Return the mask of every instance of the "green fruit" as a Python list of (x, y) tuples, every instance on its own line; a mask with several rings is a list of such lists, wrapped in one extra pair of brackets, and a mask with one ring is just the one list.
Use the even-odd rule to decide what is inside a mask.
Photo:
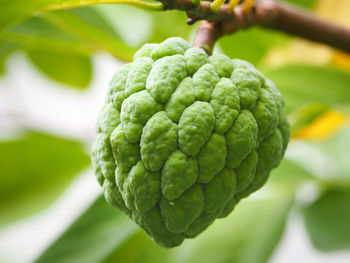
[(221, 54), (208, 57), (202, 49), (192, 47), (181, 38), (170, 38), (160, 44), (145, 44), (135, 55), (134, 62), (123, 66), (115, 75), (111, 81), (105, 104), (101, 111), (98, 123), (98, 135), (93, 145), (92, 154), (93, 165), (98, 182), (102, 185), (107, 201), (124, 212), (141, 226), (154, 241), (165, 247), (172, 247), (180, 245), (184, 239), (194, 237), (206, 229), (215, 219), (227, 216), (241, 199), (262, 187), (273, 168), (277, 167), (283, 156), (289, 140), (289, 126), (283, 111), (283, 98), (273, 83), (247, 62), (236, 59), (232, 60)]

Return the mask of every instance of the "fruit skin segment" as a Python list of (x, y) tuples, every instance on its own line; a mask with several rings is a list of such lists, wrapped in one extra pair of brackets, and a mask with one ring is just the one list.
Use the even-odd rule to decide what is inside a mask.
[(283, 111), (284, 102), (282, 96), (272, 81), (266, 78), (248, 62), (236, 59), (232, 60), (223, 54), (208, 57), (202, 49), (191, 47), (183, 38), (174, 37), (166, 40), (160, 44), (146, 44), (135, 54), (133, 62), (125, 65), (112, 78), (105, 102), (98, 119), (98, 135), (93, 144), (91, 154), (93, 167), (97, 180), (103, 188), (107, 202), (124, 212), (133, 220), (158, 244), (165, 247), (174, 247), (180, 245), (185, 238), (193, 238), (202, 232), (218, 218), (227, 216), (239, 201), (262, 187), (267, 180), (271, 170), (279, 165), (289, 141), (289, 125)]

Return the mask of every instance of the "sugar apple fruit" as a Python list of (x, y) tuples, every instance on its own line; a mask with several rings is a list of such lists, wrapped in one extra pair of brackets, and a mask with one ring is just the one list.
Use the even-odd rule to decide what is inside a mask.
[(238, 59), (233, 60), (222, 54), (209, 56), (200, 48), (192, 47), (182, 38), (170, 38), (159, 44), (146, 44), (135, 54), (133, 63), (124, 65), (114, 76), (111, 82), (107, 97), (98, 119), (98, 135), (92, 147), (92, 161), (97, 180), (103, 188), (107, 202), (121, 210), (141, 226), (157, 244), (167, 247), (179, 246), (185, 238), (193, 238), (207, 228), (215, 219), (227, 216), (239, 201), (261, 187), (267, 180), (271, 169), (277, 167), (285, 152), (289, 139), (289, 126), (283, 111), (283, 99), (273, 82), (265, 77), (249, 63)]

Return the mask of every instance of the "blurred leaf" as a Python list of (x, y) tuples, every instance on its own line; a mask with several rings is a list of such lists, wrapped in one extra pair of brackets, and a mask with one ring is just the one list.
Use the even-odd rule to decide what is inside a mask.
[(313, 8), (315, 5), (317, 1), (318, 0), (283, 0), (283, 1), (292, 3), (293, 4), (306, 8)]
[[(122, 36), (125, 42), (133, 46), (138, 46), (145, 42), (160, 42), (170, 37), (179, 36), (188, 39), (190, 33), (195, 27), (188, 26), (186, 22), (187, 21), (187, 17), (184, 12), (176, 11), (176, 10), (168, 12), (147, 12), (128, 6), (120, 5), (122, 6), (112, 5), (99, 5), (94, 7), (99, 10), (104, 16), (116, 29)], [(169, 30), (169, 25), (171, 25), (171, 30)]]
[[(106, 51), (122, 61), (131, 61), (135, 50), (130, 43), (126, 41), (132, 37), (122, 39), (120, 33), (135, 35), (135, 31), (140, 29), (130, 27), (131, 21), (136, 18), (131, 14), (139, 12), (143, 12), (143, 16), (137, 16), (138, 19), (142, 19), (152, 27), (144, 38), (142, 42), (160, 42), (171, 36), (180, 36), (187, 38), (191, 29), (186, 23), (186, 15), (182, 12), (177, 11), (164, 13), (148, 13), (137, 10), (131, 7), (122, 7), (114, 5), (100, 5), (102, 6), (84, 7), (51, 12), (46, 12), (41, 16), (33, 18), (9, 29), (5, 30), (0, 38), (7, 42), (20, 44), (25, 49), (35, 49), (52, 51), (60, 53), (83, 55), (89, 55), (97, 51)], [(43, 3), (37, 0), (32, 3), (39, 10), (50, 7), (55, 4), (73, 3), (79, 5), (79, 1), (60, 1), (54, 0)], [(12, 3), (7, 3), (0, 13), (5, 12), (8, 7), (11, 10)], [(172, 24), (172, 30), (169, 30), (168, 24)], [(122, 19), (119, 17), (125, 17), (128, 19)], [(21, 0), (17, 0), (14, 2), (21, 2)], [(18, 11), (21, 13), (21, 6)], [(167, 23), (163, 23), (166, 19)]]
[(4, 74), (5, 72), (5, 68), (6, 60), (12, 52), (13, 52), (18, 49), (18, 46), (16, 44), (10, 43), (2, 42), (0, 38), (0, 75)]
[[(177, 36), (183, 37), (184, 39), (188, 39), (190, 33), (195, 27), (188, 26), (186, 22), (187, 21), (187, 17), (184, 12), (176, 11), (176, 10), (169, 12), (147, 12), (128, 6), (120, 5), (122, 6), (112, 5), (100, 5), (95, 6), (109, 23), (113, 25), (115, 29), (122, 37), (125, 42), (132, 46), (138, 46), (146, 42), (154, 42), (159, 43), (170, 37)], [(169, 30), (169, 25), (171, 25), (171, 30)]]
[[(109, 4), (105, 5), (99, 5), (93, 6), (114, 29), (118, 34), (125, 44), (126, 43), (132, 47), (138, 47), (148, 39), (152, 33), (152, 25), (153, 27), (152, 18), (153, 12), (146, 12), (142, 10), (126, 5), (118, 5)], [(169, 15), (173, 14), (170, 11)]]
[(331, 67), (320, 67), (305, 65), (289, 65), (276, 68), (265, 72), (267, 77), (273, 80), (283, 95), (285, 100), (285, 109), (287, 113), (290, 113), (302, 106), (312, 103), (323, 103), (331, 107), (337, 108), (346, 112), (350, 112), (350, 98), (349, 93), (350, 73), (345, 72)]
[[(35, 14), (46, 11), (54, 10), (67, 9), (71, 8), (87, 6), (87, 5), (96, 4), (97, 0), (31, 0), (28, 4), (28, 1), (24, 0), (2, 0), (0, 1), (2, 8), (0, 14), (0, 30), (4, 28), (9, 27), (24, 20), (29, 18)], [(147, 9), (143, 7), (132, 2), (128, 2), (129, 5), (135, 6), (140, 8)], [(124, 0), (119, 2), (122, 4), (125, 4)], [(114, 1), (114, 4), (117, 4), (117, 1)]]
[(272, 199), (256, 200), (244, 200), (227, 219), (218, 220), (207, 230), (197, 238), (185, 241), (180, 247), (172, 249), (165, 249), (155, 244), (138, 226), (116, 209), (110, 206), (101, 197), (72, 224), (65, 233), (41, 255), (37, 262), (82, 262), (86, 263), (105, 262), (151, 263), (156, 262), (188, 263), (199, 262), (217, 262), (258, 263), (267, 261), (280, 239), (284, 229), (287, 215), (292, 204), (290, 197), (280, 197)]
[(48, 6), (53, 2), (58, 2), (58, 0), (33, 0), (29, 1), (23, 0), (0, 0), (1, 7), (0, 14), (0, 30), (9, 27), (18, 23), (30, 17), (40, 10)]
[(0, 38), (2, 40), (7, 44), (18, 46), (18, 50), (41, 50), (48, 51), (57, 52), (75, 55), (88, 56), (94, 51), (87, 46), (75, 41), (67, 41), (62, 39), (49, 37), (50, 36), (44, 36), (36, 34), (31, 34), (19, 32), (3, 32)]
[[(156, 262), (169, 263), (175, 263), (180, 262), (176, 258), (178, 248), (167, 249), (159, 246), (152, 241), (142, 230), (138, 230), (135, 234), (125, 241), (125, 243), (121, 246), (110, 252), (112, 253), (101, 262), (106, 263), (120, 262), (135, 263), (152, 263)], [(194, 261), (190, 263), (199, 262), (200, 261)], [(181, 247), (185, 246), (184, 242)]]
[(328, 110), (330, 110), (328, 106), (322, 103), (310, 103), (299, 108), (290, 115), (288, 119), (291, 126), (291, 132), (292, 136), (296, 133), (310, 124), (316, 119)]
[(41, 16), (36, 16), (22, 23), (3, 31), (0, 36), (0, 40), (15, 44), (25, 50), (36, 50), (34, 49), (78, 55), (82, 55), (86, 56), (93, 53), (94, 49), (90, 47), (75, 37), (62, 30)]
[[(153, 31), (151, 37), (146, 42), (160, 42), (170, 37), (178, 36), (188, 40), (189, 35), (193, 27), (188, 26), (186, 22), (188, 18), (184, 12), (176, 11), (169, 12), (154, 12), (150, 13), (153, 21)], [(169, 25), (171, 25), (171, 30), (169, 30)]]
[(84, 8), (80, 8), (63, 11), (50, 12), (45, 14), (44, 17), (66, 32), (78, 38), (88, 45), (92, 46), (94, 49), (108, 52), (120, 60), (131, 62), (135, 49), (130, 47), (129, 45), (123, 42), (113, 26), (105, 19), (97, 8), (93, 7), (86, 7)]
[(280, 189), (282, 181), (284, 186), (282, 190), (276, 191), (273, 198), (263, 199), (252, 199), (244, 200), (235, 208), (234, 212), (225, 219), (218, 220), (199, 236), (194, 239), (186, 240), (180, 247), (172, 249), (163, 248), (157, 245), (133, 222), (118, 210), (107, 204), (102, 195), (40, 256), (37, 262), (82, 262), (86, 263), (103, 262), (151, 263), (156, 262), (172, 263), (215, 262), (259, 263), (267, 261), (277, 245), (283, 233), (287, 216), (292, 205), (292, 197), (298, 184), (311, 177), (307, 172), (291, 161), (285, 159), (278, 169), (274, 170), (270, 181), (277, 183)]
[[(192, 240), (186, 240), (180, 247), (170, 250), (162, 248), (154, 244), (144, 232), (140, 231), (126, 242), (119, 248), (115, 250), (112, 256), (102, 262), (122, 262), (135, 263), (168, 262), (172, 263), (215, 262), (255, 262), (266, 262), (269, 257), (278, 243), (283, 231), (286, 217), (291, 206), (291, 201), (290, 197), (294, 195), (297, 188), (301, 183), (312, 178), (310, 174), (302, 168), (290, 160), (284, 159), (278, 168), (273, 171), (267, 185), (261, 190), (264, 191), (268, 188), (267, 192), (271, 195), (271, 189), (278, 197), (275, 199), (266, 199), (262, 200), (250, 199), (242, 201), (228, 217), (228, 218), (215, 221), (204, 233)], [(135, 251), (136, 248), (137, 252), (130, 253), (130, 251)]]
[(271, 48), (276, 46), (276, 44), (282, 44), (289, 38), (282, 34), (270, 30), (254, 27), (243, 30), (240, 30), (231, 35), (225, 36), (219, 40), (218, 44), (219, 42), (221, 48), (225, 54), (232, 58), (237, 58), (241, 59), (246, 60), (254, 64), (260, 62), (261, 60)]
[(65, 262), (79, 263), (100, 262), (107, 257), (112, 251), (120, 246), (130, 238), (138, 229), (135, 223), (134, 223), (121, 212), (106, 203), (104, 196), (100, 196), (52, 245), (38, 258), (36, 262), (49, 262), (53, 263), (58, 262), (62, 263)]
[(288, 153), (288, 158), (302, 167), (315, 177), (318, 178), (323, 185), (334, 187), (350, 187), (350, 153), (348, 149), (350, 148), (350, 125), (346, 126), (331, 137), (326, 139), (320, 140), (306, 141), (308, 142), (298, 141), (294, 142)]
[(89, 83), (92, 77), (92, 68), (90, 56), (94, 50), (76, 38), (61, 30), (51, 23), (41, 17), (34, 17), (3, 32), (0, 38), (5, 44), (24, 50), (37, 68), (43, 73), (55, 80), (68, 85), (80, 88), (86, 87)]
[(229, 217), (216, 223), (214, 227), (210, 228), (197, 239), (187, 242), (186, 246), (178, 248), (177, 255), (177, 262), (213, 262), (258, 263), (267, 262), (279, 241), (283, 233), (287, 216), (292, 205), (292, 201), (290, 197), (284, 198), (277, 197), (272, 199), (246, 200), (240, 203)]
[(349, 152), (350, 144), (350, 126), (348, 126), (339, 131), (339, 132), (330, 138), (326, 140), (315, 142), (308, 143), (313, 147), (319, 149), (322, 153), (326, 155), (336, 163), (336, 168), (332, 177), (332, 179), (341, 181), (339, 183), (340, 186), (344, 186), (345, 181), (350, 187), (350, 150)]
[(304, 216), (307, 230), (315, 247), (321, 250), (330, 251), (350, 248), (350, 193), (350, 189), (334, 189), (325, 193), (317, 200), (312, 204), (308, 206), (304, 209)]
[(10, 222), (14, 220), (38, 211), (52, 202), (76, 175), (79, 171), (88, 166), (90, 162), (89, 157), (85, 152), (83, 146), (78, 142), (45, 134), (33, 132), (28, 132), (20, 136), (7, 141), (0, 141), (0, 225)]
[(278, 167), (271, 171), (270, 177), (267, 183), (261, 191), (268, 189), (268, 191), (272, 191), (280, 195), (289, 195), (293, 196), (296, 192), (298, 188), (301, 184), (307, 180), (314, 179), (312, 175), (306, 170), (301, 166), (295, 162), (285, 157), (281, 162)]
[(316, 117), (312, 122), (298, 130), (292, 130), (292, 137), (295, 138), (307, 140), (320, 139), (324, 139), (330, 137), (336, 133), (346, 125), (349, 120), (347, 115), (337, 111), (330, 109)]
[(121, 40), (119, 34), (114, 28), (103, 16), (97, 8), (93, 7), (86, 7), (63, 11), (50, 12), (44, 15), (34, 17), (20, 24), (5, 30), (0, 38), (4, 40), (22, 45), (25, 49), (39, 49), (84, 55), (90, 55), (101, 50), (109, 52), (118, 58), (124, 60), (131, 60), (134, 50), (132, 49)]
[(34, 51), (28, 51), (27, 54), (29, 58), (40, 71), (48, 76), (54, 80), (72, 86), (80, 88), (86, 88), (90, 82), (92, 77), (92, 68), (91, 61), (90, 57), (84, 56), (72, 55), (68, 55), (64, 53), (60, 53), (45, 51), (36, 50)]
[(246, 200), (240, 203), (227, 219), (218, 220), (199, 236), (194, 239), (186, 240), (180, 247), (169, 250), (160, 247), (155, 244), (143, 233), (139, 233), (132, 238), (118, 249), (115, 250), (113, 255), (103, 262), (154, 263), (152, 262), (187, 263), (192, 263), (196, 262), (207, 263), (224, 263), (228, 262), (243, 263), (259, 263), (266, 262), (271, 255), (282, 235), (285, 226), (286, 218), (292, 203), (290, 198), (278, 198), (274, 199), (254, 200)]
[(10, 44), (19, 46), (27, 52), (29, 57), (38, 68), (45, 74), (57, 81), (73, 86), (82, 88), (87, 86), (90, 82), (92, 73), (91, 62), (89, 57), (94, 53), (101, 50), (109, 52), (119, 59), (126, 61), (131, 60), (134, 50), (129, 47), (122, 42), (112, 26), (108, 23), (98, 11), (91, 7), (87, 7), (69, 11), (63, 11), (53, 12), (43, 16), (34, 17), (22, 23), (4, 31), (0, 39)]

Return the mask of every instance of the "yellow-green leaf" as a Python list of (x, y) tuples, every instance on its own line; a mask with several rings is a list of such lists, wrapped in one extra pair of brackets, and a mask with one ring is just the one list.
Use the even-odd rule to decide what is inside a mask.
[(89, 166), (90, 162), (89, 156), (86, 154), (84, 146), (80, 143), (75, 141), (37, 132), (26, 132), (19, 136), (8, 140), (0, 141), (0, 225), (10, 222), (14, 220), (38, 211), (51, 203), (78, 173), (84, 168)]

